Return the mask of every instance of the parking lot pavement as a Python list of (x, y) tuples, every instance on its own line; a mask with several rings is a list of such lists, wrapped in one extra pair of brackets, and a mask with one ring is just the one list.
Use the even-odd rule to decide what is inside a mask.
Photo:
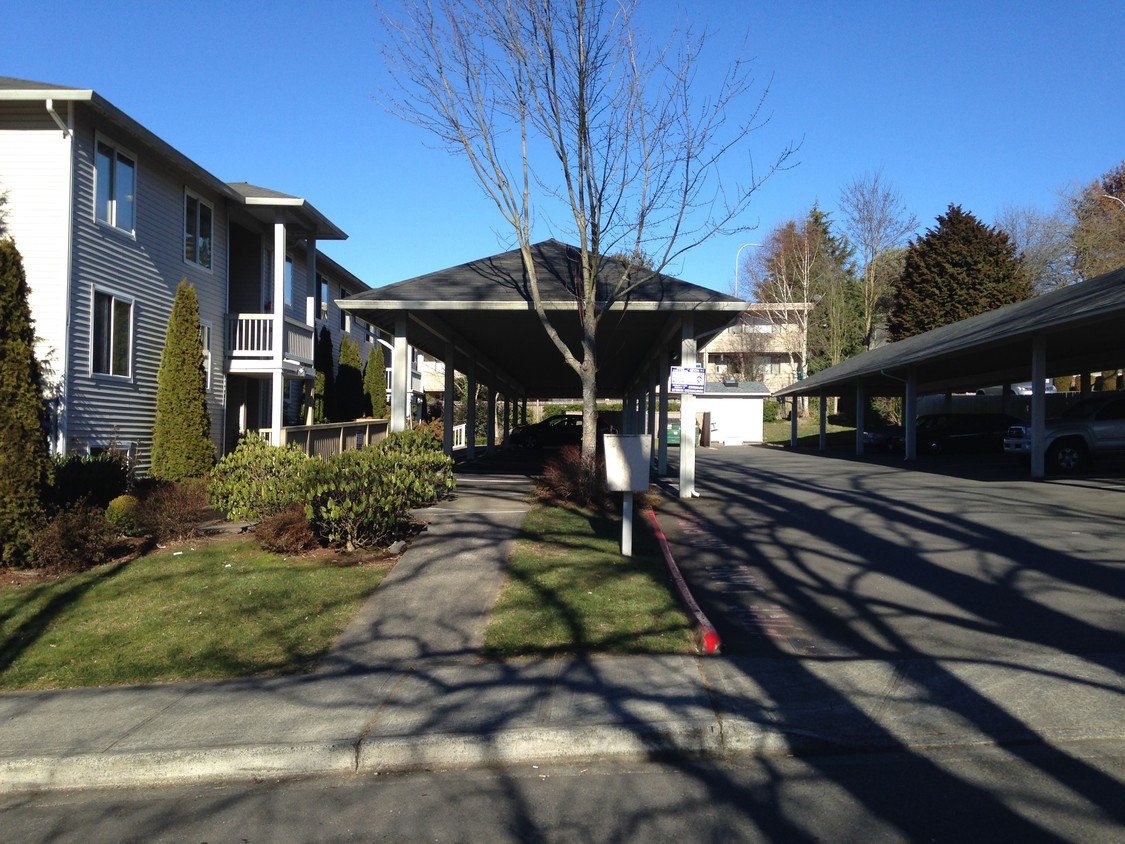
[(1125, 645), (1125, 482), (1114, 474), (1031, 481), (1009, 464), (989, 460), (929, 461), (912, 467), (887, 459), (868, 460), (764, 447), (700, 450), (697, 469), (698, 499), (683, 501), (669, 496), (657, 509), (659, 520), (697, 600), (721, 633), (724, 654), (745, 656), (1007, 658), (1019, 655), (1122, 653)]

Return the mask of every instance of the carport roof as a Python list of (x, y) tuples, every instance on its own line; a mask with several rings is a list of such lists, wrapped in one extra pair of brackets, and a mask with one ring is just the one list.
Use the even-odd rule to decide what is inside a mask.
[[(341, 308), (394, 335), (398, 315), (407, 315), (409, 343), (449, 365), (447, 343), (454, 343), (453, 367), (465, 373), (472, 361), (479, 380), (533, 398), (566, 398), (580, 395), (580, 381), (551, 342), (533, 309), (529, 284), (519, 249), (514, 250), (367, 291), (339, 302)], [(621, 299), (610, 302), (598, 334), (598, 378), (601, 397), (622, 397), (659, 351), (666, 348), (673, 363), (679, 357), (681, 320), (691, 317), (696, 337), (707, 337), (727, 327), (748, 305), (743, 300), (657, 273)], [(579, 349), (580, 335), (575, 288), (580, 279), (579, 249), (553, 239), (531, 246), (537, 269), (541, 298), (552, 325), (573, 351)], [(603, 256), (599, 282), (599, 302), (609, 301), (612, 281), (619, 277), (625, 263)]]
[(865, 352), (775, 392), (779, 396), (815, 394), (822, 390), (829, 395), (842, 395), (862, 381), (868, 394), (900, 395), (910, 369), (914, 370), (918, 393), (953, 391), (1030, 380), (1033, 339), (1041, 335), (1046, 344), (1046, 376), (1053, 377), (1120, 367), (1125, 357), (1125, 267), (1113, 272), (1025, 301), (1007, 306)]

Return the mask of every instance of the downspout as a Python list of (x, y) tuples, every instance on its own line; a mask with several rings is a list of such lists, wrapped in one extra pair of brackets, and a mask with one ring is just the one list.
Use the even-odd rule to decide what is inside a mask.
[(70, 130), (66, 124), (54, 108), (53, 99), (49, 98), (45, 101), (46, 111), (61, 130), (64, 137), (69, 138), (71, 134)]

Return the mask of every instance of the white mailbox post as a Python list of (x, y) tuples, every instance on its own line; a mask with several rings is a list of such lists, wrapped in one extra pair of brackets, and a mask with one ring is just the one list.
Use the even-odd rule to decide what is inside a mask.
[(622, 533), (621, 548), (623, 556), (632, 556), (633, 493), (648, 491), (652, 456), (651, 437), (643, 435), (604, 434), (607, 485), (610, 490), (623, 493)]

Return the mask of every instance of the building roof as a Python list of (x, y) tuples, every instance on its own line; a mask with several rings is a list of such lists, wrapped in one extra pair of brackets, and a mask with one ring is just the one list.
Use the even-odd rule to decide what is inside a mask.
[(948, 391), (1027, 381), (1031, 376), (1032, 340), (1041, 337), (1046, 346), (1047, 378), (1121, 367), (1125, 354), (1122, 326), (1125, 319), (1125, 267), (1093, 279), (1013, 304), (865, 352), (776, 392), (779, 396), (813, 394), (823, 390), (830, 395), (841, 395), (862, 382), (870, 394), (900, 395), (907, 376), (913, 369), (919, 393)]
[(762, 381), (706, 381), (704, 395), (709, 396), (729, 395), (734, 396), (771, 396), (771, 391)]
[[(580, 396), (580, 380), (551, 342), (532, 305), (532, 297), (520, 250), (513, 250), (367, 291), (337, 304), (363, 319), (393, 334), (397, 314), (409, 314), (411, 343), (437, 359), (448, 360), (447, 341), (455, 341), (454, 367), (466, 373), (472, 361), (481, 381), (493, 378), (531, 398), (560, 398)], [(625, 267), (625, 262), (603, 257), (599, 279), (599, 301), (608, 306), (598, 334), (599, 389), (603, 397), (621, 397), (651, 357), (665, 347), (673, 360), (678, 358), (681, 319), (691, 317), (697, 336), (709, 337), (733, 321), (747, 306), (743, 300), (658, 273), (621, 297), (613, 298), (613, 286)], [(572, 350), (578, 351), (581, 337), (574, 286), (581, 277), (578, 248), (550, 239), (530, 247), (539, 280), (540, 294), (551, 325)]]
[(119, 141), (149, 150), (176, 168), (231, 202), (245, 206), (251, 214), (270, 225), (280, 216), (285, 223), (306, 232), (314, 232), (318, 240), (346, 239), (347, 235), (305, 200), (243, 183), (228, 184), (215, 176), (92, 90), (8, 77), (0, 77), (0, 101), (25, 102), (82, 102), (130, 136)]

